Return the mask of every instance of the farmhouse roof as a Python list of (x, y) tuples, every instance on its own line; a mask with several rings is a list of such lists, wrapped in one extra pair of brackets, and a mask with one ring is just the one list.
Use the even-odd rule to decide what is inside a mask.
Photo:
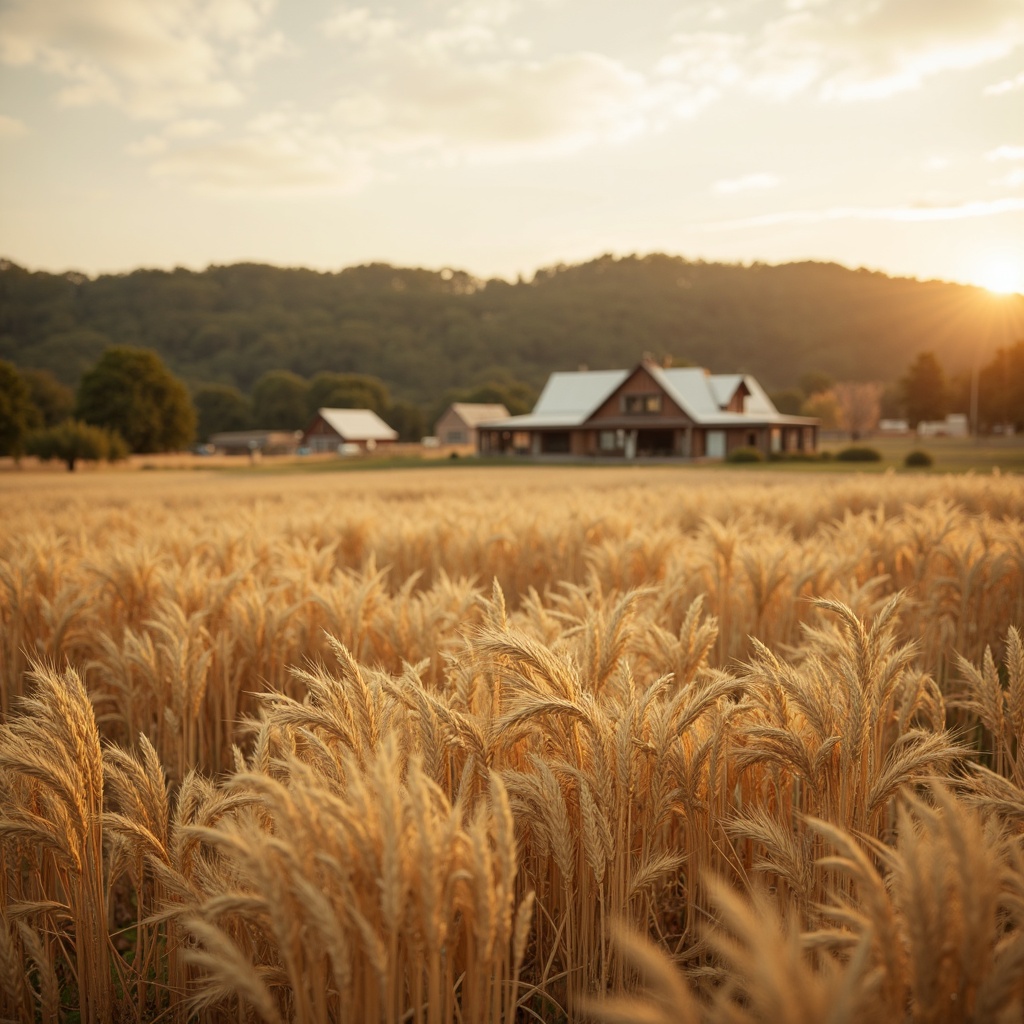
[(384, 441), (396, 441), (399, 435), (379, 417), (374, 411), (366, 409), (346, 409), (320, 408), (317, 413), (344, 441), (363, 441), (367, 440)]
[[(643, 366), (662, 389), (695, 423), (710, 426), (741, 425), (752, 421), (793, 424), (813, 423), (810, 419), (780, 414), (765, 391), (753, 377), (743, 374), (711, 374), (699, 367), (664, 368), (645, 361)], [(556, 372), (551, 374), (532, 413), (487, 424), (512, 429), (529, 429), (543, 427), (564, 428), (581, 426), (638, 368), (630, 370)], [(745, 385), (748, 392), (742, 413), (724, 411), (741, 385)]]

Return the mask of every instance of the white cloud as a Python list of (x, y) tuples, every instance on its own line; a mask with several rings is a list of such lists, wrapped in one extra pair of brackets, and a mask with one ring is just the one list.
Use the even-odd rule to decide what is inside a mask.
[(779, 179), (775, 175), (764, 173), (755, 173), (732, 179), (720, 180), (713, 185), (713, 192), (720, 194), (733, 194), (745, 191), (770, 189), (776, 187), (779, 183)]
[(391, 17), (375, 17), (366, 7), (340, 9), (323, 23), (323, 29), (328, 37), (342, 39), (353, 43), (362, 44), (387, 40), (395, 37), (400, 29), (400, 23)]
[(705, 226), (714, 230), (727, 230), (756, 227), (772, 227), (784, 224), (813, 224), (849, 220), (911, 222), (949, 221), (993, 216), (1024, 211), (1024, 197), (1003, 197), (992, 200), (973, 200), (951, 205), (918, 204), (892, 207), (860, 207), (852, 206), (834, 207), (818, 210), (784, 211), (747, 218), (716, 222)]
[(364, 7), (339, 10), (325, 23), (324, 30), (347, 47), (346, 58), (358, 65), (358, 78), (369, 84), (341, 90), (332, 107), (338, 131), (378, 154), (418, 153), (428, 159), (446, 161), (520, 159), (574, 151), (591, 144), (627, 138), (649, 124), (649, 116), (666, 102), (666, 88), (605, 55), (588, 52), (560, 53), (541, 59), (528, 57), (529, 43), (504, 30), (517, 6), (500, 0), (458, 4), (440, 20), (422, 27), (375, 15)]
[(65, 81), (58, 98), (67, 105), (111, 103), (138, 117), (168, 118), (190, 108), (231, 106), (240, 102), (244, 93), (239, 79), (264, 59), (285, 49), (283, 37), (267, 26), (274, 0), (24, 0), (12, 0), (0, 14), (0, 60), (12, 65), (37, 67)]
[(321, 118), (311, 115), (297, 116), (286, 110), (254, 118), (242, 132), (227, 138), (171, 148), (151, 165), (151, 173), (159, 179), (183, 181), (201, 192), (221, 194), (248, 194), (298, 195), (351, 192), (366, 184), (372, 174), (366, 153), (344, 145), (325, 131)]
[(1020, 72), (1016, 77), (1000, 82), (988, 87), (983, 91), (985, 96), (994, 96), (1003, 95), (1024, 88), (1024, 72)]
[(986, 154), (986, 158), (991, 161), (1005, 160), (1012, 161), (1017, 161), (1024, 160), (1024, 146), (1019, 146), (1003, 145), (993, 150)]
[(0, 114), (0, 139), (9, 139), (18, 137), (27, 134), (27, 126), (19, 119), (8, 115)]
[(1000, 178), (992, 180), (992, 184), (1006, 188), (1015, 189), (1024, 184), (1024, 167), (1017, 167), (1008, 172), (1007, 174)]
[[(756, 95), (781, 101), (814, 88), (824, 101), (851, 101), (880, 99), (918, 87), (941, 72), (969, 69), (1004, 58), (1024, 45), (1024, 7), (1019, 0), (854, 0), (788, 0), (782, 13), (743, 33), (675, 35), (671, 53), (659, 68), (690, 84), (717, 74), (716, 86), (739, 86)], [(709, 43), (717, 50), (713, 60)]]

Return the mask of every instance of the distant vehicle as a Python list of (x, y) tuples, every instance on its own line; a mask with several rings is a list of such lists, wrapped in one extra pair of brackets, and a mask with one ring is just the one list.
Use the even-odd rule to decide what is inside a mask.
[(190, 450), (192, 454), (203, 456), (207, 456), (215, 454), (215, 446), (211, 444), (195, 444)]
[(426, 436), (421, 438), (421, 446), (430, 449), (435, 449), (440, 446), (440, 442), (438, 436)]
[(347, 457), (361, 454), (363, 449), (358, 443), (350, 442), (344, 442), (338, 445), (337, 450), (339, 456)]

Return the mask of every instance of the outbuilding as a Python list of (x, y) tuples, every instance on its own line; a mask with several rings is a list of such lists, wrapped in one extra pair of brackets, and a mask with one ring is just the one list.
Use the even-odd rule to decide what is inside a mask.
[(321, 408), (303, 433), (302, 446), (313, 452), (374, 451), (391, 445), (398, 440), (398, 434), (373, 411), (368, 409), (345, 409)]
[(485, 422), (507, 418), (509, 414), (507, 408), (502, 404), (474, 403), (452, 403), (437, 421), (434, 432), (440, 445), (451, 446), (467, 445), (477, 447), (479, 425)]

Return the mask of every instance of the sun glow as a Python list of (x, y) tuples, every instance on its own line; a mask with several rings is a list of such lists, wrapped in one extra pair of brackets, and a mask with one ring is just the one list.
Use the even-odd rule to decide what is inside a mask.
[(994, 261), (981, 268), (975, 276), (976, 283), (993, 293), (1003, 295), (1018, 293), (1024, 293), (1024, 269), (1017, 264), (1007, 261)]

